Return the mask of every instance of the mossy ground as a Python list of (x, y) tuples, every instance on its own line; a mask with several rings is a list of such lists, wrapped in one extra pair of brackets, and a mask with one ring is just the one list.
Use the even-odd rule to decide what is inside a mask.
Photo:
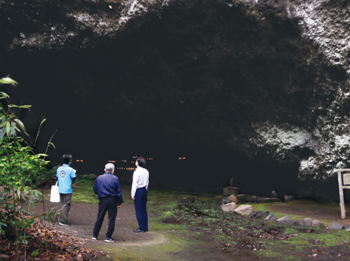
[[(157, 234), (155, 241), (161, 238), (160, 243), (150, 244), (132, 244), (117, 248), (109, 245), (98, 246), (97, 248), (109, 253), (109, 257), (115, 260), (227, 260), (228, 258), (236, 260), (272, 260), (276, 258), (280, 260), (304, 260), (309, 258), (327, 260), (348, 260), (350, 256), (350, 233), (343, 230), (339, 231), (322, 228), (309, 228), (282, 226), (275, 222), (268, 222), (258, 219), (240, 216), (236, 214), (223, 212), (219, 207), (220, 195), (164, 190), (158, 190), (150, 188), (148, 195), (149, 227), (151, 233)], [(296, 201), (288, 203), (276, 203), (252, 204), (254, 209), (266, 211), (272, 208), (274, 211), (269, 211), (278, 218), (286, 215), (286, 213), (276, 211), (280, 207), (281, 209), (312, 205), (321, 209), (324, 204), (328, 210), (334, 203), (325, 203), (305, 201)], [(74, 186), (73, 202), (96, 204), (98, 200), (94, 197), (92, 191), (93, 182), (88, 181)], [(129, 205), (133, 204), (130, 196), (130, 184), (122, 184), (122, 188), (125, 204)], [(288, 213), (289, 218), (296, 219), (307, 217), (296, 211), (294, 216)], [(135, 226), (137, 221), (133, 219), (129, 221)], [(318, 220), (322, 221), (322, 210)], [(325, 219), (325, 226), (331, 222)]]

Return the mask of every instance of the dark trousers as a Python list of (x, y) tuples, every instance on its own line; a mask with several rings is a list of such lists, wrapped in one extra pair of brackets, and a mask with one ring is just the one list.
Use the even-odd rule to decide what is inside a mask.
[(61, 214), (59, 220), (61, 222), (67, 222), (71, 204), (72, 193), (68, 194), (60, 194), (60, 201), (61, 209), (64, 205), (66, 206), (62, 209)]
[(97, 237), (101, 228), (106, 213), (108, 210), (108, 219), (109, 217), (108, 225), (108, 229), (106, 235), (106, 237), (111, 237), (114, 231), (115, 226), (115, 222), (117, 214), (117, 206), (118, 202), (116, 197), (112, 197), (108, 196), (99, 200), (99, 205), (97, 217), (94, 228), (93, 232), (93, 236)]
[(147, 205), (147, 192), (146, 188), (140, 188), (136, 190), (135, 198), (134, 202), (135, 206), (135, 210), (138, 223), (139, 224), (139, 228), (142, 230), (148, 231), (148, 216), (146, 207)]

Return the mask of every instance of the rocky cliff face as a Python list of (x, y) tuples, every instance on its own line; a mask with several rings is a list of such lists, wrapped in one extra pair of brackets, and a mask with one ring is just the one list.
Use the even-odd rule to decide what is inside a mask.
[[(223, 148), (245, 157), (255, 164), (268, 164), (272, 170), (274, 165), (299, 166), (296, 174), (300, 180), (317, 182), (325, 184), (333, 174), (332, 169), (349, 165), (350, 139), (348, 111), (349, 107), (350, 43), (350, 7), (347, 1), (321, 0), (286, 0), (178, 1), (118, 1), (114, 0), (56, 1), (31, 1), (18, 2), (0, 1), (3, 74), (16, 72), (22, 81), (32, 83), (37, 91), (47, 91), (44, 83), (50, 82), (50, 95), (59, 95), (62, 90), (71, 92), (72, 100), (81, 102), (79, 107), (70, 107), (72, 111), (89, 113), (90, 117), (117, 117), (127, 126), (123, 135), (135, 129), (130, 117), (147, 126), (143, 130), (150, 144), (157, 149), (156, 143), (171, 147), (214, 149)], [(38, 73), (45, 76), (45, 82), (34, 83)], [(110, 106), (108, 112), (101, 109), (107, 102)], [(298, 191), (301, 195), (316, 193)], [(32, 62), (19, 63), (22, 58)], [(80, 126), (85, 124), (84, 120), (78, 121)], [(99, 115), (98, 110), (103, 111), (104, 116)], [(93, 100), (93, 110), (89, 101)]]

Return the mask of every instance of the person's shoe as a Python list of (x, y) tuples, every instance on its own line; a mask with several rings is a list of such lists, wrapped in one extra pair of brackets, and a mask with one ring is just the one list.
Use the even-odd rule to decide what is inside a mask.
[(133, 230), (133, 232), (138, 233), (143, 233), (149, 230), (143, 230), (139, 228), (135, 230)]
[(92, 236), (92, 240), (97, 240), (97, 236)]
[(62, 222), (57, 223), (61, 226), (70, 226), (68, 223)]
[(110, 242), (114, 242), (114, 239), (109, 237), (106, 237), (105, 242), (112, 243)]

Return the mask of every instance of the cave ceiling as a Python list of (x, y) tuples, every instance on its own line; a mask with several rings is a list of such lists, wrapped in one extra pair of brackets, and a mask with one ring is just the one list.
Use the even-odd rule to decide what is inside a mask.
[(193, 154), (223, 151), (244, 157), (254, 162), (298, 166), (296, 172), (300, 179), (310, 178), (324, 180), (331, 176), (333, 167), (346, 166), (349, 152), (348, 110), (349, 84), (348, 26), (349, 8), (345, 1), (106, 1), (10, 1), (0, 1), (1, 51), (0, 71), (3, 77), (9, 74), (21, 84), (15, 90), (6, 89), (17, 103), (22, 102), (34, 105), (31, 112), (21, 112), (33, 137), (42, 117), (48, 118), (41, 134), (44, 148), (45, 142), (56, 129), (57, 151), (52, 153), (57, 157), (62, 151), (71, 150), (73, 154), (85, 157), (93, 150), (103, 151), (105, 146), (132, 154), (134, 151), (182, 155), (189, 152)]

